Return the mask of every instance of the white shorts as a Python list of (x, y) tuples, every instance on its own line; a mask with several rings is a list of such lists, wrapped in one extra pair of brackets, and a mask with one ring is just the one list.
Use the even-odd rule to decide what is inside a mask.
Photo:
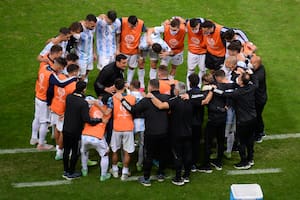
[(181, 52), (173, 56), (167, 56), (166, 58), (162, 59), (160, 64), (163, 65), (168, 66), (168, 65), (171, 60), (171, 64), (174, 65), (178, 66), (182, 64), (183, 62), (183, 52)]
[(90, 149), (94, 149), (98, 152), (101, 157), (106, 155), (109, 151), (109, 148), (105, 139), (103, 139), (101, 140), (95, 137), (86, 135), (82, 135), (81, 140), (81, 153), (89, 151)]
[(145, 120), (142, 118), (137, 118), (135, 119), (134, 120), (134, 131), (133, 131), (134, 133), (143, 132), (145, 131)]
[(138, 65), (138, 59), (139, 55), (138, 54), (130, 55), (125, 54), (123, 55), (127, 56), (127, 60), (128, 66), (132, 68), (136, 68)]
[(88, 63), (85, 61), (79, 60), (78, 62), (80, 69), (80, 75), (86, 75), (86, 71), (89, 70), (89, 71), (93, 70), (93, 62), (89, 63)]
[(110, 145), (113, 152), (117, 152), (121, 147), (122, 146), (123, 146), (123, 150), (127, 152), (128, 153), (133, 153), (135, 148), (134, 147), (134, 136), (132, 131), (120, 132), (115, 131), (113, 130), (112, 132), (111, 141)]
[(190, 52), (188, 52), (187, 62), (188, 70), (189, 71), (195, 71), (196, 66), (198, 65), (199, 69), (199, 71), (203, 72), (204, 73), (206, 69), (205, 68), (205, 58), (206, 54), (194, 54)]
[(49, 108), (46, 101), (42, 101), (37, 98), (35, 98), (35, 112), (34, 116), (39, 122), (40, 123), (46, 123), (50, 122), (50, 116), (49, 118), (50, 113)]
[(100, 71), (101, 70), (107, 65), (115, 61), (115, 56), (98, 56), (98, 62), (97, 67)]
[(55, 125), (57, 130), (61, 132), (62, 132), (64, 119), (62, 119), (64, 118), (54, 112), (51, 112), (50, 115), (50, 121), (51, 125)]

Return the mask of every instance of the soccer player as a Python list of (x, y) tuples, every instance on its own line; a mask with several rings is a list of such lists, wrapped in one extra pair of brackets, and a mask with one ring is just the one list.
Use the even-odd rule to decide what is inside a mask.
[[(112, 173), (113, 177), (118, 178), (118, 168), (117, 164), (118, 160), (118, 151), (122, 146), (123, 154), (123, 164), (121, 180), (124, 181), (128, 179), (129, 173), (130, 154), (134, 152), (134, 136), (133, 134), (134, 124), (132, 115), (124, 108), (120, 100), (115, 96), (110, 97), (108, 104), (109, 111), (113, 111), (113, 128), (110, 145), (112, 152)], [(125, 89), (125, 83), (123, 79), (116, 79), (114, 85), (116, 89), (116, 94), (120, 94), (125, 95), (124, 98), (132, 105), (134, 105), (136, 101), (135, 97), (131, 95), (127, 95), (124, 93)]]
[(68, 39), (68, 43), (66, 49), (66, 50), (69, 54), (72, 53), (76, 54), (76, 47), (81, 35), (80, 33), (83, 31), (83, 27), (81, 23), (79, 22), (73, 22), (70, 26), (69, 28), (71, 33), (72, 33), (72, 34), (69, 40)]
[(169, 62), (171, 61), (172, 68), (171, 69), (169, 77), (170, 79), (174, 79), (176, 72), (176, 68), (183, 63), (184, 38), (185, 36), (185, 20), (180, 17), (173, 17), (170, 22), (166, 21), (164, 25), (155, 27), (151, 29), (149, 29), (148, 36), (148, 41), (152, 41), (149, 37), (152, 33), (159, 34), (163, 34), (163, 37), (166, 42), (171, 49), (172, 50), (166, 58), (162, 59), (161, 63), (159, 64), (168, 66)]
[(188, 67), (187, 72), (187, 86), (188, 90), (190, 88), (189, 79), (189, 75), (194, 73), (195, 71), (196, 66), (198, 66), (199, 70), (198, 74), (200, 81), (199, 79), (199, 84), (201, 84), (201, 79), (202, 77), (205, 73), (205, 56), (207, 51), (206, 49), (205, 42), (203, 38), (203, 33), (201, 29), (201, 25), (204, 21), (204, 19), (202, 18), (194, 18), (187, 20), (186, 25), (186, 26), (188, 37), (188, 52), (187, 63)]
[[(64, 118), (63, 133), (63, 144), (64, 148), (63, 159), (64, 172), (62, 177), (68, 180), (70, 180), (81, 177), (81, 173), (75, 171), (75, 167), (78, 159), (79, 153), (79, 144), (84, 126), (85, 122), (90, 124), (95, 125), (103, 121), (99, 118), (90, 118), (89, 113), (89, 108), (88, 104), (85, 100), (84, 92), (85, 94), (87, 84), (83, 81), (78, 81), (76, 84), (76, 88), (74, 92), (68, 95), (66, 99), (66, 106)], [(70, 152), (72, 149), (71, 159), (69, 159)]]
[[(57, 76), (57, 74), (65, 67), (66, 63), (65, 59), (61, 58), (57, 58), (52, 66), (45, 64), (41, 63), (41, 65), (38, 74), (38, 78), (36, 82), (35, 89), (35, 110), (34, 119), (32, 123), (32, 133), (30, 141), (30, 145), (34, 145), (38, 143), (37, 149), (42, 150), (47, 150), (52, 148), (54, 146), (44, 143), (48, 129), (49, 115), (48, 101), (48, 89), (50, 84), (57, 85), (63, 87), (75, 80), (72, 78), (62, 81), (61, 82)], [(50, 54), (56, 48), (55, 44), (50, 50)]]
[[(127, 79), (127, 83), (131, 82), (133, 78), (135, 69), (138, 65), (138, 53), (139, 55), (138, 48), (142, 32), (146, 32), (147, 30), (146, 26), (144, 24), (143, 20), (139, 19), (135, 16), (129, 16), (128, 18), (126, 17), (120, 18), (121, 22), (120, 48), (120, 52), (128, 57), (128, 62)], [(145, 70), (141, 68), (139, 68), (138, 73), (139, 80), (142, 86), (144, 83)]]
[(171, 49), (165, 41), (161, 38), (159, 34), (152, 33), (150, 36), (151, 40), (147, 40), (148, 36), (147, 37), (148, 31), (146, 35), (145, 33), (141, 38), (140, 44), (139, 46), (140, 54), (139, 61), (139, 65), (142, 65), (144, 69), (144, 66), (146, 57), (149, 55), (150, 59), (150, 69), (149, 76), (150, 80), (153, 79), (157, 78), (157, 73), (156, 71), (159, 58), (162, 59), (169, 55), (171, 53)]
[(119, 47), (121, 27), (121, 23), (119, 19), (117, 18), (117, 14), (115, 11), (111, 10), (109, 11), (108, 11), (106, 15), (102, 14), (97, 18), (96, 35), (96, 43), (98, 59), (98, 63), (97, 68), (100, 70), (102, 70), (104, 66), (105, 66), (115, 61), (115, 56), (119, 54)]
[(84, 30), (80, 33), (80, 37), (78, 43), (76, 47), (76, 53), (79, 57), (79, 61), (78, 61), (80, 68), (80, 73), (81, 79), (87, 81), (87, 77), (89, 72), (93, 69), (93, 61), (96, 60), (96, 54), (94, 54), (94, 34), (97, 21), (96, 15), (90, 14), (86, 16), (85, 20), (84, 20), (80, 22)]
[(70, 29), (66, 28), (67, 27), (63, 27), (59, 30), (59, 34), (57, 37), (49, 39), (47, 42), (47, 44), (44, 48), (40, 53), (37, 58), (38, 61), (41, 62), (48, 62), (48, 64), (50, 60), (49, 59), (47, 56), (49, 54), (50, 50), (53, 45), (60, 45), (62, 48), (62, 55), (60, 56), (65, 57), (66, 55), (66, 49), (68, 41), (70, 38), (71, 34)]
[(179, 81), (175, 80), (170, 80), (168, 74), (168, 70), (167, 66), (163, 65), (160, 65), (158, 71), (159, 87), (159, 91), (161, 94), (165, 94), (170, 96), (168, 97), (172, 97), (174, 96), (174, 92), (175, 84)]
[(104, 105), (100, 96), (97, 100), (89, 96), (85, 98), (89, 102), (90, 106), (89, 114), (91, 118), (102, 118), (103, 120), (102, 122), (94, 126), (90, 125), (91, 124), (86, 123), (82, 132), (81, 143), (81, 157), (82, 169), (81, 171), (83, 176), (87, 176), (88, 172), (88, 158), (90, 149), (94, 149), (98, 152), (101, 159), (100, 166), (101, 170), (100, 177), (100, 181), (104, 181), (109, 179), (112, 175), (108, 172), (109, 158), (108, 156), (109, 152), (109, 148), (104, 137), (105, 133), (106, 124), (108, 120), (111, 116), (111, 113), (106, 115), (102, 114), (107, 112), (107, 105)]
[[(66, 96), (74, 91), (76, 87), (76, 79), (74, 79), (74, 81), (70, 83), (63, 88), (62, 87), (54, 86), (54, 96), (51, 102), (50, 108), (51, 112), (51, 125), (54, 125), (55, 132), (56, 148), (56, 153), (55, 160), (61, 160), (63, 157), (63, 139), (62, 135), (63, 121), (65, 109), (65, 104)], [(68, 75), (60, 74), (58, 76), (60, 80), (64, 80), (70, 77), (77, 77), (79, 69), (79, 66), (75, 64), (71, 64), (67, 66), (67, 71)]]
[(201, 29), (202, 29), (207, 50), (205, 61), (205, 67), (211, 70), (216, 70), (220, 69), (223, 64), (225, 59), (226, 49), (226, 40), (222, 37), (223, 33), (227, 31), (227, 28), (208, 20), (205, 20), (205, 22), (201, 23)]

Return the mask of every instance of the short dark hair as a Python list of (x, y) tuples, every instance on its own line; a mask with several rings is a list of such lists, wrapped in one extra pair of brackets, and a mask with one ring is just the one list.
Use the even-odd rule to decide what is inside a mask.
[(57, 58), (53, 61), (56, 63), (64, 67), (67, 65), (67, 62), (65, 58), (60, 57), (58, 58)]
[(61, 46), (59, 45), (53, 45), (50, 50), (50, 54), (61, 52), (63, 50)]
[(75, 92), (81, 93), (85, 90), (83, 89), (86, 89), (87, 85), (87, 83), (83, 81), (79, 81), (76, 83), (76, 87)]
[(61, 35), (62, 34), (65, 35), (70, 34), (70, 29), (65, 27), (62, 27), (62, 29), (61, 27), (59, 31)]
[(155, 43), (152, 45), (152, 49), (155, 53), (159, 54), (162, 50), (162, 48), (160, 44), (159, 43)]
[(224, 33), (223, 34), (223, 38), (227, 41), (231, 41), (234, 37), (235, 33), (233, 29), (229, 29)]
[(133, 25), (135, 26), (137, 24), (138, 20), (136, 16), (133, 15), (128, 17), (128, 22)]
[(124, 88), (125, 87), (125, 83), (124, 79), (118, 78), (114, 81), (115, 88), (118, 90), (120, 90)]
[(240, 53), (242, 46), (241, 42), (238, 40), (234, 40), (231, 42), (230, 43), (227, 48), (228, 50), (237, 51), (239, 53)]
[(200, 79), (198, 75), (199, 74), (193, 73), (189, 75), (188, 78), (188, 79), (190, 83), (190, 87), (197, 87), (199, 85)]
[(116, 57), (116, 61), (120, 62), (121, 60), (128, 59), (126, 58), (128, 57), (123, 54), (118, 54)]
[(112, 10), (111, 10), (107, 12), (107, 17), (113, 22), (116, 20), (117, 16), (117, 15), (116, 11)]
[(194, 28), (199, 24), (199, 20), (195, 18), (193, 18), (189, 20), (190, 24), (191, 27)]
[(149, 81), (149, 85), (154, 89), (159, 89), (159, 80), (157, 79), (152, 79), (150, 80)]
[(81, 23), (76, 21), (77, 22), (73, 22), (70, 26), (70, 28), (69, 26), (70, 31), (75, 32), (79, 31), (82, 32), (83, 30), (82, 24)]
[(249, 83), (250, 79), (250, 75), (246, 72), (242, 74), (241, 79), (244, 85), (247, 85)]
[(68, 61), (72, 61), (75, 62), (80, 58), (76, 55), (78, 54), (73, 53), (69, 53), (66, 57), (67, 62)]
[(201, 22), (201, 27), (204, 28), (211, 28), (215, 26), (215, 25), (212, 21), (208, 20), (205, 20), (202, 24)]
[(216, 70), (214, 73), (214, 76), (217, 77), (225, 77), (225, 72), (224, 71), (219, 69), (220, 70)]
[(76, 64), (71, 64), (67, 66), (67, 72), (70, 73), (74, 72), (75, 71), (79, 70), (79, 66)]
[(89, 14), (86, 16), (86, 20), (89, 21), (97, 22), (97, 19), (95, 15), (93, 14)]
[(164, 65), (160, 65), (158, 69), (158, 72), (165, 76), (167, 76), (169, 72), (168, 71), (168, 66)]
[(134, 87), (132, 88), (139, 89), (140, 87), (140, 81), (135, 79), (136, 80), (132, 80), (130, 84), (132, 86)]
[(175, 27), (179, 28), (180, 26), (180, 20), (176, 18), (174, 18), (173, 20), (172, 18), (171, 24), (170, 22), (171, 27)]

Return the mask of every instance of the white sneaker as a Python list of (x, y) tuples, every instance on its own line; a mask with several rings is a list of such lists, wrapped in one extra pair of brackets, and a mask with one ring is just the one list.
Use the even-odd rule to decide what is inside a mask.
[(30, 145), (34, 145), (38, 144), (38, 142), (39, 140), (35, 138), (31, 138), (30, 141)]
[(121, 181), (126, 181), (128, 178), (128, 174), (122, 174), (121, 179)]
[(118, 178), (119, 176), (118, 171), (113, 171), (111, 168), (110, 172), (114, 178)]
[(37, 147), (38, 150), (49, 150), (53, 148), (54, 146), (53, 145), (45, 144), (40, 145), (40, 143)]

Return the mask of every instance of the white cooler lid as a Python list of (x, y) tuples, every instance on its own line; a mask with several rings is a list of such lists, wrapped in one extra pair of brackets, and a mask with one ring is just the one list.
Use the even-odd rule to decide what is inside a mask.
[(246, 199), (255, 199), (259, 198), (261, 199), (263, 198), (263, 194), (260, 185), (256, 184), (232, 184), (231, 186), (231, 190), (233, 197), (239, 199), (239, 198)]

